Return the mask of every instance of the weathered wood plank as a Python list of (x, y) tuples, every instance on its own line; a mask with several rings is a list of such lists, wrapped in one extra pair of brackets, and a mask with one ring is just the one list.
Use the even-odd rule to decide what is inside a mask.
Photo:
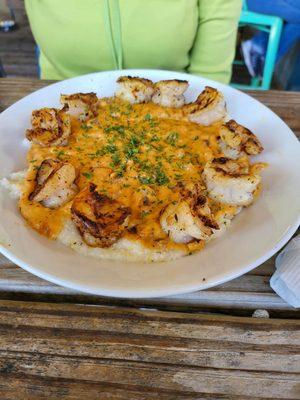
[(35, 53), (35, 42), (33, 38), (26, 14), (23, 0), (10, 0), (9, 3), (14, 11), (17, 25), (17, 29), (7, 32), (0, 32), (0, 57), (5, 71), (8, 76), (22, 76), (37, 77), (37, 59)]
[(33, 353), (38, 352), (44, 354), (67, 356), (73, 356), (76, 347), (76, 356), (94, 358), (136, 361), (147, 359), (147, 362), (162, 363), (168, 362), (175, 365), (180, 364), (184, 361), (185, 365), (215, 368), (253, 370), (269, 371), (272, 365), (272, 371), (299, 373), (300, 354), (295, 354), (297, 348), (286, 346), (284, 351), (279, 350), (275, 351), (271, 346), (257, 346), (243, 344), (243, 353), (242, 358), (240, 349), (236, 343), (217, 343), (213, 341), (194, 340), (173, 338), (171, 343), (169, 338), (154, 337), (150, 338), (146, 335), (132, 335), (128, 336), (117, 334), (97, 332), (96, 338), (94, 331), (75, 331), (68, 329), (46, 329), (15, 328), (8, 332), (6, 327), (0, 326), (0, 333), (1, 340), (0, 349), (0, 355), (8, 349), (13, 352), (20, 352)]
[[(197, 400), (225, 399), (236, 400), (246, 400), (250, 397), (219, 395), (218, 396), (206, 394), (192, 393), (173, 391), (166, 391), (147, 388), (143, 390), (129, 385), (124, 386), (120, 384), (113, 385), (80, 380), (62, 379), (48, 379), (43, 377), (23, 376), (18, 375), (16, 376), (11, 375), (2, 382), (0, 380), (0, 391), (3, 400), (58, 400), (80, 400), (88, 398), (94, 400), (172, 400), (176, 399)], [(251, 400), (258, 400), (258, 398), (251, 397)]]
[(133, 334), (144, 335), (157, 335), (172, 338), (224, 341), (237, 342), (241, 344), (256, 344), (273, 345), (275, 350), (279, 345), (300, 346), (300, 320), (260, 319), (233, 317), (208, 314), (193, 314), (139, 310), (128, 308), (64, 304), (20, 302), (0, 300), (0, 325), (11, 325), (15, 327), (40, 327), (58, 329), (74, 329), (98, 331), (112, 333), (122, 332), (127, 335)]
[(49, 382), (62, 383), (61, 398), (78, 398), (74, 388), (78, 388), (80, 395), (84, 387), (89, 393), (88, 382), (93, 390), (104, 388), (104, 392), (111, 393), (116, 386), (115, 398), (145, 399), (152, 398), (204, 398), (265, 398), (298, 399), (300, 394), (300, 320), (265, 320), (197, 314), (141, 311), (133, 309), (40, 303), (26, 303), (0, 300), (0, 391), (11, 397), (10, 390), (19, 382), (25, 382), (21, 389), (28, 393), (36, 387), (38, 394), (44, 386), (47, 393), (51, 390)]
[(263, 398), (273, 397), (275, 399), (298, 399), (300, 394), (299, 379), (299, 374), (288, 374), (256, 373), (240, 371), (235, 371), (194, 368), (148, 363), (115, 362), (92, 359), (77, 359), (77, 357), (65, 357), (19, 353), (12, 355), (6, 353), (3, 360), (0, 354), (0, 369), (8, 364), (13, 367), (13, 371), (19, 374), (45, 376), (49, 378), (81, 379), (86, 381), (116, 384), (122, 382), (123, 387), (127, 385), (134, 386), (140, 389), (155, 388), (158, 392), (160, 389), (167, 391), (211, 393), (245, 396), (259, 396)]

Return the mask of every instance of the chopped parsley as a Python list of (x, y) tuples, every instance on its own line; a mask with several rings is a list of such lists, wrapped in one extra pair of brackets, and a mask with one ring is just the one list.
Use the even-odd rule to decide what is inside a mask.
[(82, 125), (81, 123), (81, 129), (82, 129), (86, 131), (90, 130), (91, 128), (92, 130), (92, 127), (87, 125), (88, 124), (83, 123)]
[(56, 156), (57, 156), (58, 159), (62, 160), (63, 156), (64, 158), (65, 152), (63, 150), (59, 150), (61, 151), (58, 151)]
[(103, 151), (104, 149), (105, 153), (115, 153), (117, 150), (117, 146), (115, 144), (109, 143), (111, 144), (107, 144), (104, 148)]
[(125, 132), (125, 127), (121, 125), (117, 125), (115, 126), (107, 127), (104, 129), (105, 133), (107, 133), (114, 132), (114, 131), (119, 133), (122, 136), (124, 136)]
[(144, 120), (147, 121), (153, 120), (152, 119), (152, 117), (150, 113), (148, 113), (144, 116)]
[(157, 135), (155, 134), (151, 137), (150, 141), (152, 142), (159, 141), (159, 139)]
[(177, 145), (176, 144), (179, 136), (178, 132), (171, 132), (167, 137), (166, 142), (173, 146)]
[(92, 180), (93, 174), (94, 173), (89, 172), (85, 172), (81, 174), (86, 177), (86, 178), (90, 180), (91, 178)]
[(95, 153), (89, 153), (88, 155), (90, 159), (95, 159), (95, 158), (103, 155), (107, 153), (106, 149), (104, 148), (100, 149), (97, 149)]
[(140, 182), (141, 183), (147, 185), (156, 184), (160, 186), (165, 185), (169, 183), (169, 179), (168, 177), (162, 169), (161, 166), (157, 165), (154, 169), (153, 173), (148, 175), (140, 175), (138, 178)]
[(116, 152), (113, 154), (112, 155), (112, 166), (116, 166), (120, 164), (121, 161), (120, 154)]
[(139, 152), (139, 149), (135, 143), (134, 145), (134, 141), (130, 140), (128, 144), (124, 147), (123, 151), (126, 158), (127, 159), (134, 159)]
[(176, 180), (180, 180), (184, 177), (183, 176), (179, 174), (175, 174), (175, 178)]
[(124, 176), (124, 172), (126, 168), (126, 164), (124, 163), (122, 163), (119, 167), (117, 171), (116, 172), (116, 176), (118, 177), (122, 177)]
[(162, 169), (160, 167), (156, 167), (155, 176), (156, 183), (160, 186), (165, 185), (169, 183), (169, 179)]
[(140, 182), (141, 183), (147, 185), (153, 184), (154, 182), (154, 181), (153, 177), (149, 176), (139, 176), (138, 178)]

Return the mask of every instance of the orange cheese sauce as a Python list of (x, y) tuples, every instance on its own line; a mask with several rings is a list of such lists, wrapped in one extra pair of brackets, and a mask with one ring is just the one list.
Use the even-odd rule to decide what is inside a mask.
[(72, 132), (67, 146), (43, 147), (33, 144), (29, 150), (27, 158), (29, 167), (21, 199), (19, 205), (22, 214), (31, 226), (41, 234), (53, 239), (58, 236), (70, 214), (71, 202), (57, 209), (52, 210), (31, 201), (27, 198), (34, 188), (36, 171), (44, 159), (50, 158), (71, 163), (76, 167), (78, 175), (75, 182), (81, 191), (93, 182), (97, 187), (97, 191), (119, 201), (131, 210), (129, 232), (125, 234), (129, 239), (141, 241), (145, 246), (158, 249), (180, 248), (190, 252), (203, 247), (203, 242), (188, 244), (176, 244), (170, 241), (165, 232), (161, 229), (159, 221), (160, 215), (165, 206), (179, 199), (179, 182), (202, 182), (201, 174), (205, 163), (212, 158), (221, 155), (217, 143), (219, 128), (218, 124), (207, 127), (197, 125), (186, 120), (180, 109), (167, 109), (152, 103), (131, 105), (115, 98), (101, 99), (98, 117), (83, 123), (76, 119), (72, 119)]

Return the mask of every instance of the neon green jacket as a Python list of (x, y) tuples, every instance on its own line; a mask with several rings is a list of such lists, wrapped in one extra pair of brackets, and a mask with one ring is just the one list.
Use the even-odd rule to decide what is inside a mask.
[(231, 74), (231, 66), (234, 56), (237, 25), (241, 7), (241, 0), (25, 0), (26, 8), (33, 34), (41, 52), (40, 57), (41, 77), (45, 79), (62, 79), (92, 72), (122, 68), (147, 68), (185, 71), (223, 82), (229, 82)]

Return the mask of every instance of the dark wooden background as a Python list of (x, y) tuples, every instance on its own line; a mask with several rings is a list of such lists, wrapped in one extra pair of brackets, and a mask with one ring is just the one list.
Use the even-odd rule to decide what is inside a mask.
[(0, 60), (1, 60), (5, 71), (8, 76), (20, 76), (37, 77), (38, 72), (37, 63), (37, 59), (35, 55), (35, 42), (30, 29), (24, 6), (24, 0), (10, 0), (10, 3), (15, 13), (17, 27), (15, 30), (7, 32), (0, 32)]

